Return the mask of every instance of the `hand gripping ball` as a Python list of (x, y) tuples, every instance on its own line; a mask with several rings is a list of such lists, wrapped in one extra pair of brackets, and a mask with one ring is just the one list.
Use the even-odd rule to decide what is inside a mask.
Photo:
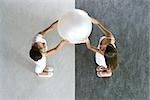
[(57, 28), (59, 29), (57, 29), (60, 36), (64, 39), (70, 42), (71, 43), (76, 44), (83, 43), (89, 36), (91, 32), (92, 28), (92, 24), (91, 19), (85, 11), (77, 9), (73, 10), (69, 12), (65, 13), (62, 17), (61, 16), (58, 22), (58, 26)]

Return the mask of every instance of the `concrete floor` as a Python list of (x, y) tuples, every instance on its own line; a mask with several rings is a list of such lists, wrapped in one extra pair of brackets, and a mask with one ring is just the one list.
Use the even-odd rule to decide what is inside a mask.
[[(84, 10), (88, 12), (92, 16), (96, 18), (109, 30), (115, 35), (116, 39), (116, 44), (118, 49), (119, 55), (119, 64), (118, 68), (114, 72), (112, 78), (97, 78), (95, 73), (95, 69), (96, 65), (94, 59), (94, 53), (86, 49), (85, 45), (76, 45), (76, 100), (150, 100), (150, 73), (149, 75), (150, 70), (149, 66), (150, 62), (149, 57), (150, 53), (149, 44), (150, 46), (149, 37), (149, 20), (150, 16), (149, 12), (149, 8), (150, 0), (76, 0), (76, 7)], [(93, 32), (90, 37), (93, 45), (97, 46), (98, 41), (99, 37), (103, 35), (101, 31), (97, 27), (93, 27)]]
[[(75, 100), (75, 50), (74, 45), (68, 44), (57, 53), (48, 58), (48, 65), (54, 66), (54, 76), (51, 78), (41, 78), (37, 77), (34, 73), (34, 64), (31, 60), (28, 55), (31, 45), (32, 37), (59, 17), (65, 12), (70, 9), (74, 9), (75, 4), (75, 0), (37, 0), (22, 0), (0, 0), (0, 77), (0, 100)], [(59, 41), (60, 37), (58, 35), (56, 31), (49, 32), (46, 36), (48, 43), (48, 47), (51, 48), (56, 45)]]

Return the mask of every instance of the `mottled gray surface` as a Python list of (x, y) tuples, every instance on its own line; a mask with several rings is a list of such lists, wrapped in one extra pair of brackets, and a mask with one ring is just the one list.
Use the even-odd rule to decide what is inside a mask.
[[(86, 49), (85, 45), (76, 45), (76, 100), (150, 100), (150, 86), (149, 82), (150, 78), (149, 71), (149, 44), (149, 16), (149, 8), (150, 2), (147, 0), (76, 0), (76, 7), (84, 10), (88, 12), (90, 16), (97, 18), (103, 25), (115, 35), (116, 39), (116, 44), (118, 49), (119, 55), (119, 66), (114, 72), (112, 77), (103, 79), (101, 78), (97, 78), (95, 74), (95, 69), (96, 65), (94, 61), (94, 53)], [(102, 32), (98, 28), (94, 26), (92, 34), (90, 37), (92, 41), (92, 44), (96, 46), (98, 42), (100, 36), (102, 36)]]
[[(33, 36), (51, 23), (58, 18), (61, 14), (70, 9), (74, 9), (75, 4), (75, 0), (0, 0), (0, 100), (75, 100), (75, 49), (74, 45), (69, 44), (62, 48), (60, 51), (48, 58), (48, 65), (54, 65), (54, 76), (51, 78), (40, 78), (35, 75), (34, 70), (34, 64), (29, 57), (28, 53), (30, 49)], [(48, 48), (54, 47), (58, 43), (60, 38), (56, 31), (49, 32), (45, 37), (48, 43)]]

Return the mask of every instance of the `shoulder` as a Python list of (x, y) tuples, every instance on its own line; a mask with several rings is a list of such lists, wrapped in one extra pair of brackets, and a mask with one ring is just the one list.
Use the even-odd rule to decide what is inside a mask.
[(38, 33), (34, 36), (37, 37), (41, 37), (42, 39), (43, 35), (42, 36), (41, 32)]
[(114, 36), (112, 36), (108, 37), (104, 36), (103, 41), (104, 39), (106, 43), (107, 42), (113, 44), (115, 43), (115, 39)]
[(106, 38), (106, 36), (102, 36), (99, 38), (99, 42), (103, 41), (102, 40)]

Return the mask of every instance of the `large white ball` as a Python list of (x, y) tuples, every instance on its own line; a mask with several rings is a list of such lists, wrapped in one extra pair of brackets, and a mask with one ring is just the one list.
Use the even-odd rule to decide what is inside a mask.
[(71, 43), (76, 44), (83, 43), (85, 40), (86, 39), (88, 38), (91, 32), (92, 28), (91, 18), (88, 15), (85, 11), (77, 9), (76, 9), (74, 10), (73, 10), (69, 12), (68, 12), (61, 17), (58, 22), (58, 28), (57, 26), (58, 30), (57, 28), (59, 34), (63, 39), (67, 40)]

